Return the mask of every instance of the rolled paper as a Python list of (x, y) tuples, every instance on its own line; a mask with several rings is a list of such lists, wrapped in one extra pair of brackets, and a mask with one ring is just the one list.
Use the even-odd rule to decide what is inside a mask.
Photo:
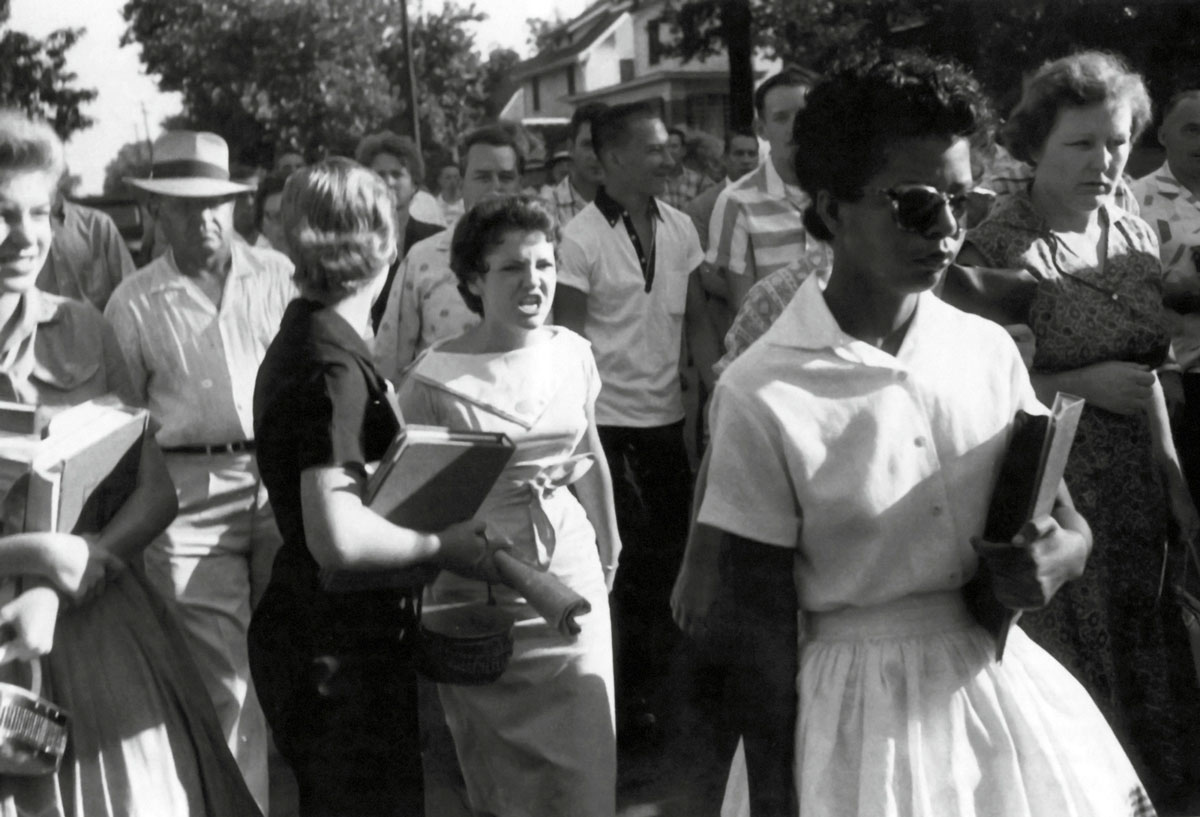
[(590, 601), (567, 587), (555, 576), (537, 569), (511, 555), (505, 550), (496, 550), (493, 556), (497, 569), (507, 585), (520, 593), (547, 622), (565, 636), (575, 636), (581, 631), (581, 627), (574, 619), (591, 611)]

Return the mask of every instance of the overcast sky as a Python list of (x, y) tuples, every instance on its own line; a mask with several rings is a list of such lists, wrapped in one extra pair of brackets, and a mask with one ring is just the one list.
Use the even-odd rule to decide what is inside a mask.
[[(125, 26), (120, 12), (125, 0), (11, 0), (10, 28), (39, 36), (61, 27), (86, 27), (87, 32), (69, 53), (68, 67), (79, 75), (83, 85), (98, 89), (99, 98), (84, 110), (96, 124), (74, 136), (66, 148), (72, 171), (82, 176), (81, 194), (100, 193), (105, 167), (122, 145), (145, 137), (144, 120), (149, 122), (151, 139), (157, 135), (161, 119), (180, 110), (178, 95), (160, 93), (153, 79), (142, 73), (135, 46), (121, 48), (119, 42)], [(527, 17), (553, 17), (556, 11), (565, 19), (577, 14), (586, 6), (586, 0), (521, 0), (515, 15), (513, 0), (476, 0), (475, 6), (490, 17), (476, 28), (476, 44), (483, 55), (496, 47), (510, 47), (526, 55)], [(411, 14), (440, 8), (443, 0), (409, 0)]]

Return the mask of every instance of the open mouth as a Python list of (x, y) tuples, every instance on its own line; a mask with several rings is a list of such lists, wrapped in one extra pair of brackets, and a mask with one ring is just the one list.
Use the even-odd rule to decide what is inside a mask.
[(519, 300), (517, 305), (520, 312), (527, 315), (535, 315), (540, 313), (544, 302), (542, 297), (536, 294), (532, 294), (524, 297)]

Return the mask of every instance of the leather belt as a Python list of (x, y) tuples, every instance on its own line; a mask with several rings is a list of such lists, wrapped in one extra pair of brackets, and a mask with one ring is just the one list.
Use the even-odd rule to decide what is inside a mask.
[(254, 441), (237, 441), (229, 443), (208, 445), (185, 445), (166, 447), (162, 450), (166, 453), (179, 454), (211, 455), (250, 452), (254, 451), (255, 446)]

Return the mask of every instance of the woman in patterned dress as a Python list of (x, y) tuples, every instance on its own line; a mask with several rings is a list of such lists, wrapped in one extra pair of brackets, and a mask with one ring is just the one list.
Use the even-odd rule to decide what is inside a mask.
[(1172, 526), (1180, 535), (1194, 538), (1200, 525), (1179, 466), (1161, 385), (1155, 371), (1167, 359), (1169, 338), (1164, 318), (1157, 241), (1150, 226), (1111, 203), (1130, 149), (1152, 116), (1143, 81), (1112, 55), (1086, 51), (1044, 65), (1033, 78), (1006, 126), (1005, 140), (1015, 156), (1036, 166), (1029, 189), (1004, 197), (987, 221), (969, 234), (960, 262), (1032, 273), (1025, 301), (1036, 344), (1030, 375), (1041, 400), (1049, 404), (1058, 390), (1079, 395), (1088, 400), (1066, 473), (1067, 485), (1094, 534), (1094, 547), (1082, 579), (1066, 586), (1047, 609), (1023, 618), (1024, 629), (1076, 674), (1106, 713), (1133, 758), (1154, 802), (1167, 814), (1180, 807), (1197, 785), (1195, 760), (1200, 752), (1200, 694), (1179, 614), (1161, 580)]

